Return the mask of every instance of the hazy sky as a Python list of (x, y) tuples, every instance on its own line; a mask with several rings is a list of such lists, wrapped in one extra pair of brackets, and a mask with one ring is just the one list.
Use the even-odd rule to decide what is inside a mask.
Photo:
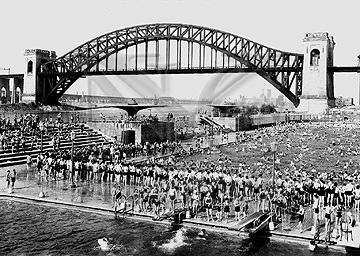
[[(339, 1), (308, 0), (298, 1), (283, 0), (275, 1), (264, 0), (250, 1), (179, 0), (144, 0), (88, 1), (72, 0), (50, 1), (40, 0), (26, 1), (13, 0), (2, 3), (0, 18), (1, 33), (0, 68), (10, 67), (12, 73), (22, 73), (24, 68), (23, 51), (27, 48), (36, 48), (56, 51), (58, 56), (62, 55), (86, 41), (111, 31), (134, 25), (161, 22), (195, 24), (227, 31), (280, 50), (303, 53), (302, 40), (307, 32), (329, 32), (336, 42), (334, 63), (338, 66), (350, 66), (357, 65), (357, 56), (360, 52), (360, 35), (358, 31), (360, 2), (355, 0)], [(70, 88), (69, 92), (89, 91), (95, 93), (117, 93), (127, 96), (136, 96), (141, 88), (134, 90), (131, 85), (137, 83), (152, 83), (160, 88), (160, 84), (166, 82), (170, 87), (170, 94), (182, 98), (199, 98), (206, 84), (216, 81), (217, 75), (180, 75), (167, 77), (166, 81), (158, 76), (149, 76), (145, 78), (123, 78), (111, 77), (103, 84), (111, 84), (117, 88), (116, 92), (93, 85), (89, 88), (89, 81), (83, 79)], [(258, 94), (261, 90), (273, 87), (260, 77), (253, 75), (246, 77), (241, 73), (222, 78), (221, 83), (230, 85), (239, 78), (240, 82), (223, 97), (235, 97), (240, 94), (251, 96)], [(353, 97), (358, 100), (359, 79), (357, 74), (336, 74), (335, 79), (335, 96)], [(102, 80), (94, 79), (92, 83), (102, 84)], [(146, 91), (145, 96), (151, 95), (152, 91)]]

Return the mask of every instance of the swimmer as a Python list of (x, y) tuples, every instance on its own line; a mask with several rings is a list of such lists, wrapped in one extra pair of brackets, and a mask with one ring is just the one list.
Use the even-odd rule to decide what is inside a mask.
[(118, 245), (110, 243), (110, 242), (112, 239), (110, 238), (104, 237), (97, 240), (97, 241), (99, 245), (96, 247), (94, 247), (94, 250), (99, 250), (108, 252), (109, 251), (118, 251), (126, 249), (123, 245)]
[(103, 237), (103, 238), (98, 239), (98, 241), (97, 241), (99, 245), (99, 247), (98, 248), (103, 251), (110, 251), (112, 249), (112, 245), (109, 243), (109, 239), (107, 237)]
[(205, 229), (202, 229), (198, 234), (198, 239), (201, 239), (206, 240), (207, 236), (208, 236)]

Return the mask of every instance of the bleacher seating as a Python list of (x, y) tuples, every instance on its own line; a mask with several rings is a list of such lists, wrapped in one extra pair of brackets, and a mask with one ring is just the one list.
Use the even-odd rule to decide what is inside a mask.
[[(4, 167), (21, 164), (25, 164), (28, 155), (30, 155), (34, 161), (39, 153), (41, 152), (41, 146), (30, 148), (32, 137), (28, 136), (25, 136), (25, 151), (21, 148), (12, 152), (12, 149), (0, 150), (0, 167)], [(75, 125), (68, 128), (65, 132), (69, 135), (72, 130), (75, 132), (74, 148), (81, 147), (88, 146), (96, 144), (108, 144), (110, 143), (103, 135), (96, 131), (86, 126)], [(52, 137), (44, 134), (43, 139), (43, 152), (50, 151), (54, 150), (51, 144)], [(72, 145), (72, 140), (71, 142), (70, 136), (64, 136), (66, 137), (60, 140), (60, 149), (70, 149)], [(57, 128), (53, 127), (48, 127), (48, 134), (53, 134)]]

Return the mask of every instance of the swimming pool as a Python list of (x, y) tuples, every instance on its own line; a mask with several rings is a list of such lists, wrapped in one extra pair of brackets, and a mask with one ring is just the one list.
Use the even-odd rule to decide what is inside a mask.
[[(191, 229), (176, 231), (172, 231), (163, 226), (129, 220), (121, 221), (106, 216), (65, 209), (48, 207), (35, 204), (21, 203), (9, 200), (0, 200), (0, 255), (145, 255), (198, 255), (215, 256), (224, 255), (228, 256), (235, 255), (252, 255), (257, 256), (274, 255), (314, 255), (308, 251), (307, 247), (301, 244), (277, 242), (266, 240), (255, 241), (231, 235), (215, 233), (209, 233), (206, 240), (197, 238), (199, 230)], [(111, 244), (116, 245), (116, 251), (104, 252), (97, 248), (97, 239), (104, 237), (109, 237)], [(323, 250), (316, 253), (315, 255), (344, 255), (340, 252)]]

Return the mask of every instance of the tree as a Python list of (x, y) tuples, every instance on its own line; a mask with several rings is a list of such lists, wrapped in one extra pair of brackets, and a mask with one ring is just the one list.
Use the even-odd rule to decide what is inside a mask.
[(263, 104), (260, 108), (260, 112), (263, 114), (268, 114), (275, 113), (276, 111), (276, 110), (274, 106), (270, 104)]

